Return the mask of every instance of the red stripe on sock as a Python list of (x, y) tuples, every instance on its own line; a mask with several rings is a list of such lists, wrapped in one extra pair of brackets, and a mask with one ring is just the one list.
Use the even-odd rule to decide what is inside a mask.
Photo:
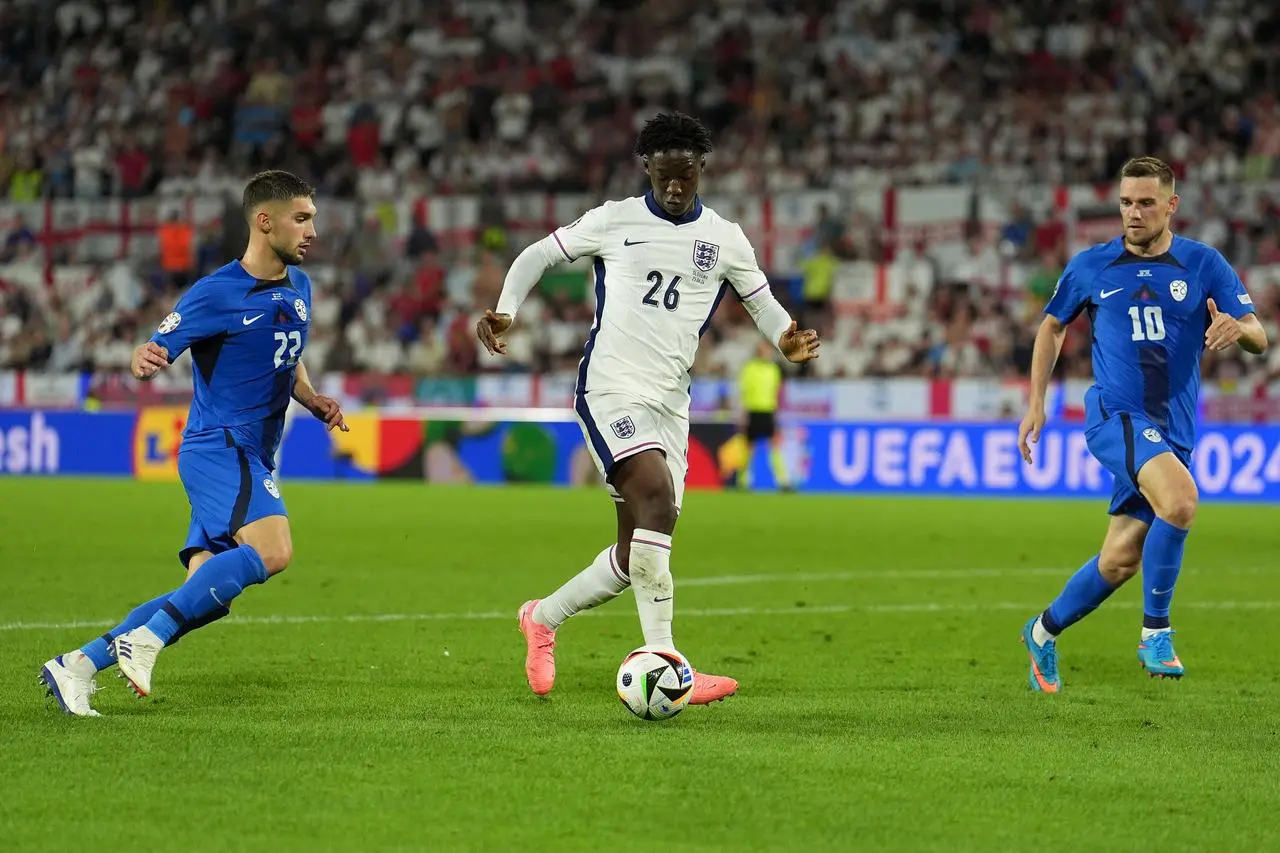
[(615, 575), (619, 581), (625, 584), (630, 584), (629, 578), (622, 571), (616, 560), (616, 546), (611, 546), (609, 554), (611, 567)]

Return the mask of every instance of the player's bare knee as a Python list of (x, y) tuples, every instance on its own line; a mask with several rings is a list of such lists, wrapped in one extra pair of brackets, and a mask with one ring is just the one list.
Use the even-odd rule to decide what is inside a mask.
[(255, 546), (255, 548), (263, 562), (269, 576), (277, 574), (287, 568), (292, 558), (292, 548), (291, 543), (284, 541)]
[(1198, 500), (1194, 490), (1177, 496), (1160, 507), (1158, 514), (1163, 520), (1177, 527), (1185, 529), (1190, 528), (1195, 518), (1198, 505)]
[(656, 488), (650, 492), (646, 492), (633, 508), (637, 527), (664, 533), (671, 533), (674, 529), (677, 516), (674, 497), (669, 488)]

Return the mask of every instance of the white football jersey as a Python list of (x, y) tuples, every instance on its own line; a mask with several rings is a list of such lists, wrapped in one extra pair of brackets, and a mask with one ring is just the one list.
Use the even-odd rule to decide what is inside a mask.
[(724, 219), (699, 201), (685, 217), (674, 218), (647, 195), (608, 202), (589, 211), (575, 222), (552, 233), (567, 261), (590, 255), (595, 258), (595, 317), (579, 367), (577, 393), (608, 391), (623, 392), (662, 404), (679, 414), (688, 415), (690, 372), (701, 336), (729, 286), (746, 302), (769, 293), (768, 280), (758, 265), (753, 248), (738, 224)]

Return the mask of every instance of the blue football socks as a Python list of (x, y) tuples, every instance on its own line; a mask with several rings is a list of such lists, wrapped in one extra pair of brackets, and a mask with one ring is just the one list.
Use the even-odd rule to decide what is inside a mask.
[(168, 645), (177, 637), (214, 620), (208, 617), (220, 610), (226, 610), (233, 599), (248, 586), (265, 582), (268, 574), (260, 555), (250, 545), (242, 545), (217, 555), (208, 560), (180, 587), (171, 593), (161, 607), (146, 623), (146, 627)]
[(1144, 629), (1166, 629), (1170, 627), (1169, 614), (1172, 597), (1183, 559), (1185, 543), (1189, 531), (1157, 518), (1152, 524), (1145, 541), (1143, 551)]
[(1096, 554), (1071, 577), (1059, 595), (1042, 614), (1041, 624), (1048, 633), (1055, 636), (1096, 609), (1115, 590), (1099, 571), (1099, 558)]
[(111, 641), (120, 635), (143, 625), (156, 613), (160, 610), (169, 597), (168, 592), (134, 608), (121, 623), (100, 637), (81, 647), (81, 652), (87, 656), (99, 671), (114, 664), (114, 660), (109, 651)]

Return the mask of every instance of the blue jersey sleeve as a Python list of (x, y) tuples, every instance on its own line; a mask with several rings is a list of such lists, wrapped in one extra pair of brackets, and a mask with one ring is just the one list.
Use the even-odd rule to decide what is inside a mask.
[(182, 353), (196, 343), (225, 333), (227, 329), (226, 315), (218, 289), (201, 280), (182, 296), (172, 312), (166, 316), (149, 340), (167, 349), (169, 362), (173, 363)]
[(1238, 274), (1221, 253), (1213, 248), (1205, 265), (1204, 273), (1209, 297), (1214, 300), (1218, 310), (1238, 319), (1256, 311), (1253, 302)]
[(1062, 274), (1043, 313), (1057, 318), (1064, 326), (1074, 321), (1088, 302), (1090, 297), (1088, 274), (1080, 255), (1076, 255), (1068, 264)]

